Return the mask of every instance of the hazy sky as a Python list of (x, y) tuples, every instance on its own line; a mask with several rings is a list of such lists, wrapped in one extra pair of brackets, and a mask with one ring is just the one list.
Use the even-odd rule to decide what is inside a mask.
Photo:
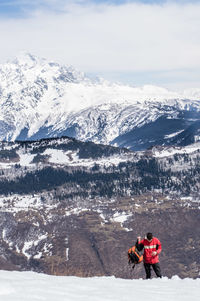
[(109, 80), (118, 81), (135, 85), (152, 84), (164, 86), (175, 89), (182, 89), (190, 87), (200, 87), (200, 1), (193, 1), (179, 0), (175, 1), (147, 0), (140, 1), (106, 0), (78, 0), (4, 0), (0, 0), (0, 37), (1, 41), (0, 64), (12, 59), (22, 50), (64, 64), (71, 65), (91, 75), (99, 75)]

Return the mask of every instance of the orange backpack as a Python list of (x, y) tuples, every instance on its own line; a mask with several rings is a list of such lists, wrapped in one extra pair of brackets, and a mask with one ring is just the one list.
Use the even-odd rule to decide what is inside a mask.
[(137, 264), (141, 263), (143, 260), (143, 254), (142, 256), (138, 250), (137, 250), (136, 246), (131, 247), (128, 251), (128, 255), (129, 263), (133, 263), (134, 265)]

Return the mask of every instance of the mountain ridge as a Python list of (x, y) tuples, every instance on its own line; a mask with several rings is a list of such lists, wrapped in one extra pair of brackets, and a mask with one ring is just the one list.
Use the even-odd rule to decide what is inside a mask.
[[(116, 143), (116, 145), (121, 146), (120, 140), (122, 136), (132, 131), (132, 140), (134, 140), (134, 131), (157, 120), (159, 118), (163, 116), (174, 119), (180, 114), (186, 112), (193, 114), (200, 111), (200, 103), (198, 99), (198, 90), (190, 91), (191, 99), (187, 98), (187, 91), (180, 94), (176, 92), (171, 92), (163, 88), (147, 85), (140, 88), (113, 83), (102, 80), (92, 80), (72, 67), (66, 67), (53, 62), (49, 62), (45, 59), (40, 59), (30, 54), (24, 54), (12, 62), (0, 66), (0, 140), (32, 140), (51, 137), (70, 136), (85, 141), (93, 141), (97, 143), (111, 144)], [(165, 135), (173, 134), (173, 132), (164, 133), (160, 143), (165, 143)], [(128, 147), (135, 149), (135, 144), (128, 143)], [(174, 132), (186, 129), (178, 127)], [(192, 122), (188, 125), (191, 126)]]

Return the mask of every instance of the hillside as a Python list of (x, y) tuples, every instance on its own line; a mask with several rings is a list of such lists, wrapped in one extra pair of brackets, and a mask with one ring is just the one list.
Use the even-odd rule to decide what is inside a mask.
[[(32, 270), (45, 273), (59, 275), (94, 276), (113, 275), (117, 277), (128, 278), (132, 277), (127, 262), (127, 250), (135, 241), (138, 234), (143, 236), (146, 232), (151, 231), (162, 240), (163, 250), (160, 257), (163, 274), (169, 277), (176, 274), (182, 277), (198, 277), (200, 268), (199, 253), (200, 249), (199, 238), (200, 231), (199, 224), (199, 151), (200, 147), (198, 143), (185, 147), (159, 147), (143, 152), (131, 152), (130, 150), (80, 141), (68, 137), (64, 137), (30, 142), (2, 142), (0, 152), (0, 165), (1, 169), (0, 182), (0, 228), (1, 232), (0, 255), (1, 268), (12, 270)], [(138, 266), (133, 277), (140, 277), (144, 276), (143, 266)]]

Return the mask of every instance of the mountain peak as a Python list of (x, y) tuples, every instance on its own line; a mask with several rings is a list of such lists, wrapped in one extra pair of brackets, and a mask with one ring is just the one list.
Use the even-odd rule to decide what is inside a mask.
[(46, 59), (42, 58), (40, 58), (30, 53), (23, 51), (21, 52), (20, 52), (16, 58), (12, 61), (15, 64), (19, 64), (17, 65), (24, 66), (33, 67), (38, 64), (43, 64), (47, 62)]
[[(180, 110), (195, 111), (200, 111), (200, 103), (193, 98), (188, 98), (175, 92), (171, 92), (166, 89), (150, 85), (142, 87), (133, 87), (126, 85), (110, 83), (101, 79), (99, 80), (91, 80), (82, 73), (71, 66), (65, 66), (36, 56), (28, 52), (21, 52), (14, 61), (0, 66), (0, 91), (1, 95), (0, 110), (0, 139), (6, 139), (10, 140), (31, 138), (35, 139), (52, 136), (67, 135), (75, 137), (82, 140), (91, 140), (102, 143), (110, 143), (119, 136), (126, 134), (137, 126), (141, 128), (147, 123), (151, 123), (163, 116), (168, 116), (171, 111), (171, 117), (176, 116)], [(180, 127), (171, 132), (165, 132), (166, 137), (185, 128)], [(199, 92), (195, 91), (195, 99)]]

